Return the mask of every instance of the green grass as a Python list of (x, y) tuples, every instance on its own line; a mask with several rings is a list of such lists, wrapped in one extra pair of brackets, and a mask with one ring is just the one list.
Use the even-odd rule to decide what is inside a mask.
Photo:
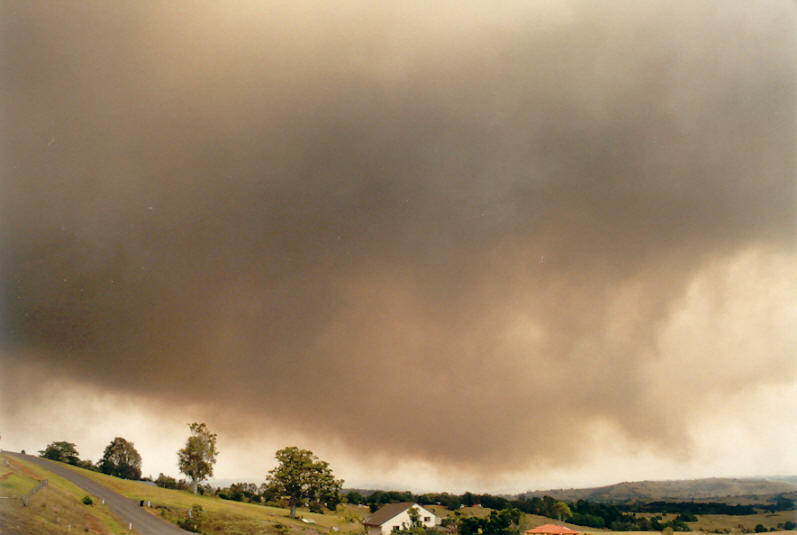
[(84, 533), (94, 535), (121, 535), (127, 533), (120, 522), (106, 506), (96, 503), (92, 506), (85, 506), (81, 501), (86, 493), (66, 480), (44, 469), (20, 459), (0, 455), (4, 470), (11, 475), (0, 482), (0, 494), (6, 495), (11, 492), (27, 495), (40, 481), (47, 478), (48, 484), (32, 497), (28, 506), (24, 507), (19, 499), (0, 499), (0, 532), (4, 535), (39, 535)]
[(72, 466), (67, 467), (127, 497), (151, 503), (151, 507), (146, 508), (149, 512), (174, 523), (186, 516), (189, 509), (195, 504), (202, 505), (205, 520), (202, 525), (202, 532), (209, 534), (222, 534), (245, 535), (265, 533), (281, 534), (286, 533), (318, 533), (329, 534), (334, 528), (343, 535), (362, 532), (361, 518), (363, 514), (357, 510), (343, 507), (337, 512), (328, 512), (324, 514), (311, 513), (307, 510), (299, 509), (297, 514), (310, 522), (304, 522), (300, 519), (290, 519), (288, 509), (247, 503), (223, 500), (219, 498), (199, 495), (195, 496), (189, 491), (165, 489), (139, 482), (122, 479)]
[[(784, 524), (787, 520), (795, 521), (797, 518), (797, 511), (782, 511), (775, 513), (761, 513), (753, 515), (745, 515), (741, 516), (729, 515), (698, 515), (698, 522), (692, 522), (688, 523), (691, 529), (696, 530), (711, 531), (720, 530), (739, 531), (742, 529), (749, 530), (753, 530), (757, 524), (761, 524), (768, 529), (773, 528), (777, 528), (778, 524)], [(797, 535), (797, 532), (791, 530), (791, 535)]]
[(10, 473), (7, 477), (0, 481), (0, 496), (17, 498), (28, 495), (37, 485), (38, 481), (30, 477), (14, 473)]

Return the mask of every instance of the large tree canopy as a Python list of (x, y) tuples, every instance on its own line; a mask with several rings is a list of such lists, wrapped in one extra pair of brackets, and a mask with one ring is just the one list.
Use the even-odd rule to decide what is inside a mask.
[(289, 502), (291, 518), (296, 518), (296, 506), (303, 503), (323, 503), (328, 507), (333, 508), (340, 500), (339, 494), (343, 481), (335, 479), (332, 471), (328, 463), (319, 459), (309, 450), (300, 449), (296, 447), (286, 447), (276, 452), (276, 457), (280, 464), (269, 472), (266, 482), (270, 491), (279, 496), (287, 498)]
[(70, 442), (63, 441), (51, 442), (44, 450), (39, 450), (40, 457), (71, 464), (77, 465), (79, 461), (79, 456), (75, 444)]
[(99, 470), (104, 473), (127, 479), (140, 479), (141, 475), (141, 464), (142, 460), (140, 455), (132, 443), (121, 437), (115, 437), (105, 449), (104, 453), (98, 464)]
[(192, 435), (187, 439), (186, 446), (178, 452), (178, 464), (179, 470), (191, 479), (192, 489), (196, 495), (198, 483), (213, 475), (213, 466), (219, 453), (216, 447), (217, 434), (210, 432), (205, 423), (197, 423), (188, 424)]

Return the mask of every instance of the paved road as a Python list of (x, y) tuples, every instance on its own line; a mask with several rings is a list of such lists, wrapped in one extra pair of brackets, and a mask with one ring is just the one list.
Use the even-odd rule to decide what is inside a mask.
[(66, 479), (81, 488), (89, 494), (105, 501), (106, 505), (123, 520), (125, 529), (131, 521), (133, 529), (141, 535), (185, 535), (187, 532), (165, 521), (146, 512), (143, 508), (139, 507), (139, 502), (129, 499), (94, 481), (66, 467), (59, 463), (33, 456), (4, 451), (3, 453), (34, 463)]

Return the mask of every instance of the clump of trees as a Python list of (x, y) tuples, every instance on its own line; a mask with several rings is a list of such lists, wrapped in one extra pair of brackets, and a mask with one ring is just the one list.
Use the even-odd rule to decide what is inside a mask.
[[(79, 458), (79, 455), (75, 444), (67, 441), (56, 441), (47, 445), (45, 449), (39, 451), (39, 456), (48, 459), (69, 464), (90, 470), (97, 471), (97, 468), (91, 460), (83, 460)], [(24, 450), (21, 452), (24, 454)]]
[(57, 441), (47, 445), (44, 450), (39, 450), (39, 456), (43, 458), (66, 463), (77, 466), (80, 461), (78, 452), (74, 443), (63, 441)]
[(476, 535), (481, 534), (510, 535), (518, 533), (518, 525), (522, 516), (522, 512), (518, 509), (514, 508), (511, 508), (498, 511), (493, 510), (488, 517), (464, 517), (459, 520), (458, 531), (460, 535)]
[(178, 490), (185, 490), (189, 488), (189, 484), (183, 479), (178, 480), (173, 477), (165, 475), (161, 472), (154, 482), (158, 486), (164, 488)]
[(258, 503), (262, 501), (262, 494), (263, 490), (254, 483), (241, 482), (239, 483), (235, 483), (225, 488), (218, 489), (218, 496), (223, 499), (243, 502)]
[(103, 456), (96, 465), (90, 460), (80, 460), (76, 445), (66, 441), (58, 441), (48, 444), (45, 449), (38, 452), (40, 457), (69, 464), (94, 471), (100, 471), (107, 474), (128, 479), (141, 479), (141, 457), (132, 443), (120, 437), (115, 437), (105, 449)]

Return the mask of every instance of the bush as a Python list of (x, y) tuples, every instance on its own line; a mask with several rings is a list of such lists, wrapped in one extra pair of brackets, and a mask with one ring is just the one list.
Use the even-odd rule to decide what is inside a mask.
[(768, 531), (766, 527), (761, 524), (757, 524), (755, 527), (755, 531), (756, 533), (760, 533)]
[(203, 519), (203, 509), (201, 505), (193, 504), (191, 509), (187, 518), (182, 519), (178, 521), (178, 526), (190, 532), (200, 532)]
[(88, 505), (88, 506), (93, 505), (93, 501), (91, 497), (87, 495), (83, 497), (82, 502), (83, 504)]

